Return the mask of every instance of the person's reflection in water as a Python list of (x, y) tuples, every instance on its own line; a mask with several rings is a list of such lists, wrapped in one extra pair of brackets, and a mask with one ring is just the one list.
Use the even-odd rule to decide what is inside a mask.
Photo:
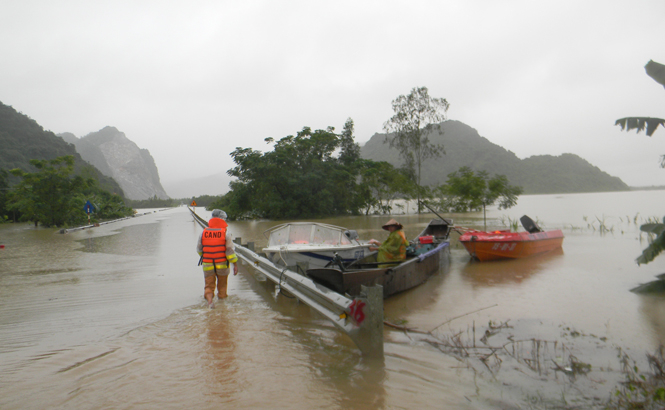
[(229, 313), (222, 307), (221, 312), (218, 308), (214, 314), (210, 314), (206, 319), (206, 323), (207, 348), (203, 357), (206, 376), (206, 384), (208, 388), (207, 394), (218, 396), (221, 400), (220, 403), (234, 403), (237, 399), (237, 394), (241, 389), (238, 383), (237, 376), (238, 366), (235, 359), (237, 354), (235, 342), (232, 331), (234, 325), (229, 317)]

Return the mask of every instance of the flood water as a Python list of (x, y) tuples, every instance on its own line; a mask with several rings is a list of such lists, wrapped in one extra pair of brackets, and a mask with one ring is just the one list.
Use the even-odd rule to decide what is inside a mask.
[[(619, 351), (643, 366), (644, 355), (665, 341), (665, 295), (639, 295), (628, 290), (665, 272), (665, 254), (648, 265), (637, 266), (635, 259), (648, 244), (638, 224), (665, 216), (665, 191), (523, 196), (512, 210), (488, 209), (488, 229), (503, 228), (526, 213), (546, 229), (563, 229), (565, 237), (561, 251), (517, 261), (472, 262), (453, 234), (450, 265), (421, 286), (385, 300), (385, 321), (415, 330), (432, 331), (431, 335), (385, 327), (385, 359), (365, 360), (350, 340), (307, 307), (276, 293), (271, 281), (257, 281), (250, 266), (241, 265), (239, 275), (230, 279), (229, 298), (210, 311), (202, 298), (203, 280), (194, 246), (201, 230), (185, 208), (149, 211), (140, 217), (65, 234), (27, 224), (0, 224), (0, 313), (0, 409), (82, 409), (281, 408), (288, 409), (535, 408), (580, 403), (584, 407), (600, 406), (622, 378)], [(380, 226), (393, 216), (404, 224), (408, 238), (417, 235), (433, 214), (350, 217), (321, 220), (357, 230), (362, 239), (385, 238)], [(280, 221), (230, 222), (230, 230), (244, 242), (254, 241), (259, 249), (267, 242), (262, 232)], [(483, 213), (448, 215), (459, 225), (483, 229)], [(554, 368), (566, 368), (572, 358), (592, 366), (590, 374), (572, 376)], [(208, 219), (211, 213), (197, 207), (198, 214)]]

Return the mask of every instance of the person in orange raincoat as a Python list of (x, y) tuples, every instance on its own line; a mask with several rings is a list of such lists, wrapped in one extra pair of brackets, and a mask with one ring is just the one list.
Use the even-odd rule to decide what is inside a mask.
[(225, 212), (218, 209), (212, 210), (212, 217), (209, 221), (208, 225), (198, 239), (197, 247), (197, 251), (201, 258), (198, 265), (202, 265), (205, 281), (204, 292), (204, 296), (208, 303), (208, 308), (214, 308), (213, 298), (215, 291), (217, 287), (217, 295), (220, 300), (227, 297), (228, 276), (230, 273), (229, 264), (234, 263), (233, 271), (236, 276), (238, 272), (237, 256), (235, 253), (232, 236), (228, 230), (228, 226), (225, 220), (227, 216)]
[[(377, 262), (397, 262), (406, 259), (406, 248), (409, 244), (402, 229), (404, 227), (393, 218), (381, 227), (390, 232), (388, 238), (382, 243), (374, 239), (370, 239), (369, 243), (377, 246), (369, 246), (370, 251), (378, 251), (377, 258)], [(387, 264), (378, 266), (381, 268), (394, 266), (394, 264)]]

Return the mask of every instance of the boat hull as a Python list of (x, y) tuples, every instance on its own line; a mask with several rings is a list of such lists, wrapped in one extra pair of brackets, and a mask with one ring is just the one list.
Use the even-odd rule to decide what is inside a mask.
[(423, 258), (413, 257), (393, 267), (385, 268), (363, 268), (363, 266), (373, 264), (370, 260), (371, 256), (363, 261), (352, 264), (360, 267), (360, 269), (351, 269), (344, 271), (334, 268), (307, 269), (307, 276), (316, 282), (341, 294), (346, 294), (352, 296), (358, 296), (361, 291), (361, 286), (367, 286), (382, 285), (384, 298), (420, 285), (432, 276), (450, 264), (450, 257), (449, 242), (441, 243), (430, 255)]
[(524, 232), (512, 233), (507, 231), (485, 232), (468, 232), (460, 236), (460, 241), (472, 257), (481, 261), (486, 261), (504, 259), (524, 258), (543, 253), (556, 249), (561, 248), (564, 237), (561, 230), (553, 230), (542, 232), (532, 233)]

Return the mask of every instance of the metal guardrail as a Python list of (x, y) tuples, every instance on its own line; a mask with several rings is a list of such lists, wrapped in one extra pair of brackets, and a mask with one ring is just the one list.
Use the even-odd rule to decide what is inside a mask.
[[(383, 291), (382, 286), (362, 287), (361, 295), (352, 299), (331, 290), (298, 273), (277, 265), (250, 249), (254, 245), (244, 246), (238, 243), (235, 247), (238, 257), (256, 271), (262, 274), (268, 278), (283, 290), (291, 294), (299, 301), (305, 304), (332, 322), (337, 329), (347, 334), (365, 356), (376, 357), (383, 357)], [(188, 207), (197, 223), (203, 227), (207, 227), (207, 222)]]
[(146, 212), (139, 214), (134, 214), (130, 216), (117, 219), (113, 220), (104, 221), (93, 224), (70, 228), (64, 228), (57, 231), (62, 234), (70, 233), (70, 232), (88, 229), (108, 224), (126, 220), (133, 218), (150, 214), (165, 210), (167, 209), (161, 209), (157, 211)]

